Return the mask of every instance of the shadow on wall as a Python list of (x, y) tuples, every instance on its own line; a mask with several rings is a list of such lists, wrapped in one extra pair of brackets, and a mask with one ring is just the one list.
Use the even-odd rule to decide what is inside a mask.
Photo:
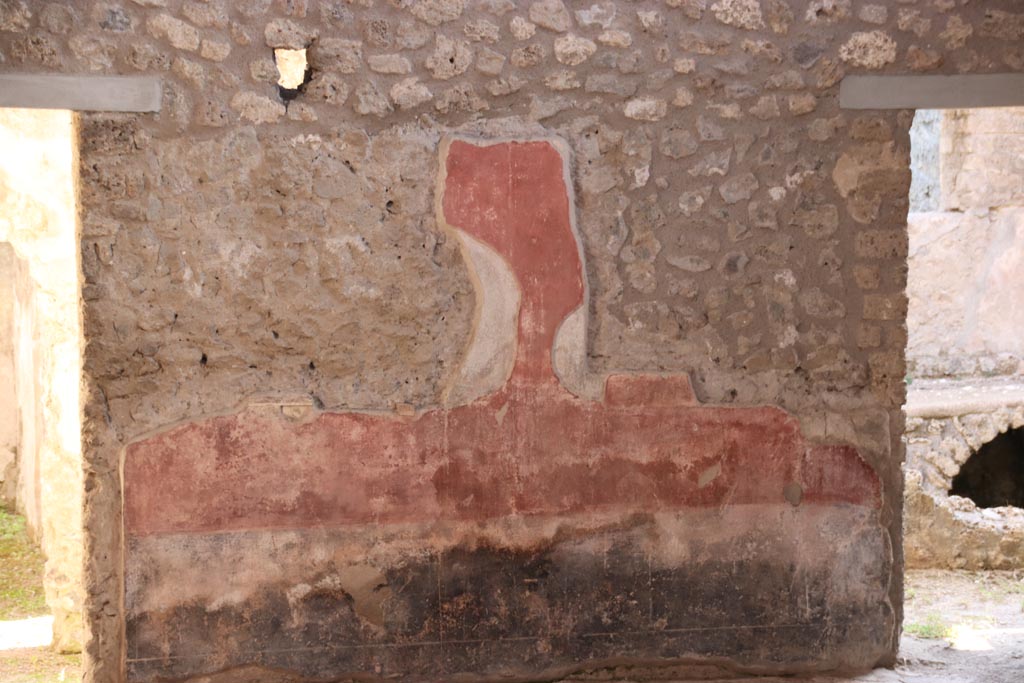
[(54, 615), (54, 644), (59, 650), (75, 650), (81, 647), (82, 563), (82, 490), (79, 385), (81, 370), (81, 344), (74, 179), (74, 125), (71, 111), (0, 109), (0, 243), (0, 316), (0, 380), (15, 388), (0, 397), (0, 483), (4, 503), (26, 515), (29, 531), (46, 554), (45, 586), (48, 604)]

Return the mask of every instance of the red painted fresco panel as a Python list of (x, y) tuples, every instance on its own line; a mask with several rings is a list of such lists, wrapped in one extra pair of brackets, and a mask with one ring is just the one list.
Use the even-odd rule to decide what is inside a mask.
[(449, 147), (443, 209), (446, 222), (490, 246), (507, 261), (522, 288), (517, 353), (511, 379), (498, 392), (468, 405), (407, 416), (354, 413), (325, 413), (305, 425), (251, 412), (189, 424), (128, 447), (125, 466), (125, 515), (129, 534), (327, 526), (605, 511), (662, 511), (688, 507), (788, 502), (783, 489), (797, 483), (804, 502), (880, 505), (878, 477), (852, 448), (807, 444), (794, 419), (775, 407), (731, 408), (698, 405), (686, 376), (617, 375), (608, 379), (604, 401), (579, 399), (562, 386), (552, 368), (552, 347), (559, 324), (583, 301), (584, 281), (562, 157), (548, 141), (483, 144), (455, 141)]

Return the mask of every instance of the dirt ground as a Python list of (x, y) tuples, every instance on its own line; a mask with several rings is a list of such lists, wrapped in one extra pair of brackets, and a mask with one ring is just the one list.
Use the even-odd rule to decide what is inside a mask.
[[(29, 618), (45, 615), (47, 611), (42, 584), (44, 567), (44, 558), (36, 546), (32, 544), (26, 532), (24, 518), (0, 509), (0, 635), (21, 630), (21, 623), (7, 629), (3, 626)], [(0, 637), (0, 683), (76, 683), (81, 680), (80, 667), (81, 655), (62, 655), (45, 648), (17, 649), (4, 649), (11, 646)]]
[[(1024, 571), (989, 571), (909, 570), (906, 575), (905, 621), (898, 666), (892, 670), (881, 669), (858, 676), (770, 677), (721, 679), (709, 677), (704, 683), (1024, 683)], [(634, 683), (630, 680), (614, 675), (606, 679), (611, 683)], [(678, 678), (665, 678), (663, 683), (680, 683)]]
[(48, 648), (34, 648), (30, 649), (0, 651), (0, 683), (78, 683), (82, 680), (80, 655), (63, 655), (55, 653)]
[(979, 572), (937, 570), (913, 570), (907, 572), (904, 631), (896, 680), (913, 683), (1024, 683), (1024, 571), (1002, 572), (997, 571)]
[(10, 513), (0, 508), (0, 622), (47, 614), (42, 582), (44, 566), (44, 558), (38, 548), (30, 542), (26, 530), (24, 517)]
[[(1024, 571), (991, 571), (909, 570), (906, 575), (905, 619), (898, 664), (894, 670), (877, 670), (858, 677), (818, 677), (803, 679), (802, 683), (1024, 683)], [(747, 683), (795, 683), (802, 679), (786, 678), (739, 679)]]

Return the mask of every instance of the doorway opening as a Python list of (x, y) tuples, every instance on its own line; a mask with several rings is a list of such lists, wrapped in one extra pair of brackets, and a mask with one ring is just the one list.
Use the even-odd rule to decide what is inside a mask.
[(50, 662), (64, 672), (61, 680), (77, 680), (76, 660), (59, 654), (79, 651), (82, 644), (83, 565), (81, 428), (79, 392), (81, 365), (80, 297), (75, 174), (75, 116), (67, 110), (0, 109), (0, 270), (0, 557), (0, 669), (20, 672), (22, 659)]
[(911, 132), (912, 182), (909, 213), (907, 390), (905, 445), (904, 551), (907, 565), (903, 657), (933, 661), (950, 671), (989, 672), (995, 681), (1005, 663), (1024, 655), (1024, 380), (1024, 178), (1024, 108), (917, 110)]

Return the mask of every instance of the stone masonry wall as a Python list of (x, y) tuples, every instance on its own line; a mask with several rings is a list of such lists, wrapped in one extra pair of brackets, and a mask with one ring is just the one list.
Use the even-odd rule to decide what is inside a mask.
[(1004, 393), (1002, 402), (996, 387), (988, 386), (978, 402), (978, 391), (962, 390), (964, 400), (949, 403), (947, 409), (915, 410), (912, 402), (908, 408), (906, 439), (907, 445), (904, 544), (907, 566), (921, 568), (984, 569), (1018, 569), (1024, 566), (1024, 510), (1008, 506), (996, 508), (979, 508), (972, 500), (950, 494), (953, 479), (971, 456), (1001, 433), (1024, 426), (1024, 407), (1019, 391)]
[[(83, 114), (80, 136), (81, 265), (84, 276), (87, 652), (89, 681), (152, 680), (162, 662), (179, 678), (223, 670), (222, 677), (254, 675), (278, 618), (313, 628), (286, 645), (315, 643), (322, 632), (344, 633), (344, 643), (424, 644), (433, 627), (480, 646), (449, 658), (311, 654), (267, 663), (314, 678), (361, 672), (406, 673), (547, 676), (634, 655), (638, 664), (713, 661), (748, 670), (859, 668), (893, 661), (900, 621), (900, 517), (910, 112), (840, 112), (837, 84), (848, 73), (981, 73), (1024, 68), (1024, 14), (1013, 0), (874, 3), (845, 0), (687, 0), (598, 2), (255, 0), (234, 3), (150, 0), (39, 4), (8, 0), (0, 4), (0, 51), (4, 70), (161, 75), (164, 110), (155, 116)], [(705, 416), (770, 405), (771, 424), (740, 420), (765, 438), (785, 432), (831, 454), (864, 458), (882, 498), (801, 503), (800, 488), (764, 489), (765, 509), (730, 503), (725, 487), (707, 508), (688, 496), (653, 513), (650, 498), (615, 497), (646, 490), (648, 478), (606, 480), (614, 504), (556, 511), (545, 517), (464, 519), (410, 532), (399, 524), (329, 527), (240, 530), (214, 537), (172, 525), (162, 531), (133, 520), (123, 555), (121, 463), (187, 453), (180, 440), (200, 433), (212, 463), (231, 453), (286, 452), (302, 425), (335, 423), (353, 409), (414, 418), (438, 405), (472, 338), (480, 288), (437, 207), (442, 136), (454, 132), (472, 139), (563, 139), (585, 279), (587, 361), (592, 372), (688, 373)], [(308, 47), (312, 79), (290, 104), (278, 97), (272, 49)], [(159, 590), (189, 556), (216, 561), (224, 583), (198, 586), (185, 605)], [(229, 632), (245, 622), (244, 642), (189, 659), (200, 622)], [(239, 575), (230, 568), (251, 566), (246, 548), (276, 547), (272, 575)], [(439, 566), (447, 589), (427, 617), (401, 610), (437, 590)], [(665, 614), (634, 616), (636, 605), (655, 604), (656, 588), (676, 597)], [(570, 586), (610, 586), (607, 595), (554, 594), (552, 575)], [(755, 460), (722, 481), (744, 482), (775, 471)], [(614, 639), (639, 624), (658, 652)], [(520, 585), (539, 587), (533, 596), (481, 604)], [(812, 601), (790, 613), (772, 613), (781, 604), (803, 605), (788, 591), (796, 584)], [(269, 451), (230, 447), (232, 435), (257, 437)], [(182, 469), (157, 470), (142, 481), (180, 483)], [(792, 633), (820, 633), (827, 623), (836, 640), (812, 642)], [(642, 538), (655, 538), (667, 555), (646, 556)], [(599, 634), (589, 649), (563, 634)], [(700, 459), (702, 449), (688, 441), (680, 457)], [(712, 463), (692, 483), (715, 481)], [(441, 560), (416, 562), (428, 547)], [(138, 617), (125, 637), (126, 610)], [(582, 623), (582, 604), (597, 610)]]

